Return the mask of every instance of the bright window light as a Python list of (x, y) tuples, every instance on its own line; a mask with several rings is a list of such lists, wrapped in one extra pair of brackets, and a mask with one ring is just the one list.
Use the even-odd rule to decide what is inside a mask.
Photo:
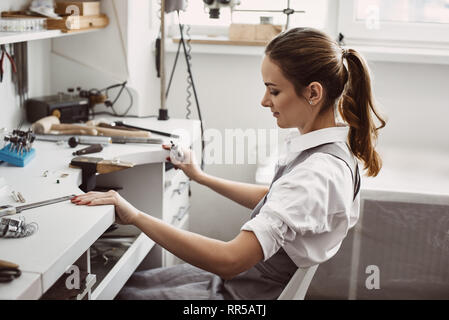
[(371, 15), (369, 14), (378, 11), (379, 21), (390, 22), (421, 23), (438, 23), (449, 24), (449, 0), (375, 0), (356, 0), (356, 20), (365, 20)]

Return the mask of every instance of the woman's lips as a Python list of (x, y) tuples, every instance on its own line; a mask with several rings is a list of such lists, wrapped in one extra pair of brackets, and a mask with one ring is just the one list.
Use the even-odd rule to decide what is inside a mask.
[(273, 112), (273, 116), (275, 117), (279, 117), (280, 113), (279, 115), (279, 112)]

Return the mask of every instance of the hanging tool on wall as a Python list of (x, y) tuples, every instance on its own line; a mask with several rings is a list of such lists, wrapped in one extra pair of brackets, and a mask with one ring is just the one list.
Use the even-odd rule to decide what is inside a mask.
[[(28, 46), (27, 42), (21, 42), (10, 45), (10, 51), (12, 51), (12, 55), (11, 55), (15, 62), (17, 72), (12, 74), (12, 82), (15, 84), (16, 94), (19, 98), (19, 107), (23, 109), (25, 100), (28, 99)], [(21, 124), (18, 127), (20, 130)]]
[(8, 52), (7, 53), (6, 47), (3, 43), (2, 45), (0, 45), (1, 56), (0, 61), (0, 82), (3, 82), (4, 72), (5, 74), (5, 69), (4, 65), (5, 57), (8, 59), (11, 65), (12, 71), (12, 73), (17, 73), (17, 70), (16, 65), (14, 60)]

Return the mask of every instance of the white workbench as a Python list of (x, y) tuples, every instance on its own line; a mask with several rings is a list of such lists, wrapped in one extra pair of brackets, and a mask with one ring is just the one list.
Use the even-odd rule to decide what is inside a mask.
[[(100, 206), (96, 207), (76, 206), (68, 201), (59, 204), (27, 210), (22, 213), (27, 222), (38, 222), (39, 231), (30, 237), (19, 239), (0, 239), (0, 259), (19, 264), (23, 276), (7, 284), (0, 284), (0, 299), (39, 299), (58, 279), (114, 222), (114, 213), (113, 206)], [(36, 156), (25, 168), (14, 167), (6, 163), (0, 164), (0, 177), (5, 178), (9, 186), (0, 190), (0, 204), (16, 204), (10, 195), (11, 190), (22, 192), (27, 204), (82, 192), (78, 187), (81, 183), (81, 170), (69, 168), (69, 163), (73, 157), (72, 152), (85, 146), (72, 149), (66, 145), (58, 145), (53, 142), (36, 141), (34, 145)], [(108, 146), (100, 153), (87, 155), (107, 159), (118, 159), (131, 162), (140, 168), (146, 168), (142, 165), (159, 164), (157, 172), (163, 172), (164, 163), (169, 151), (163, 150), (160, 145), (127, 144), (125, 145), (113, 144)], [(173, 119), (166, 121), (158, 121), (154, 119), (129, 119), (121, 120), (129, 124), (182, 135), (181, 144), (189, 147), (192, 143), (192, 137), (198, 137), (199, 121)], [(134, 259), (133, 268), (135, 268), (155, 243), (142, 234), (137, 240), (138, 244), (128, 254), (138, 253), (138, 258)], [(163, 180), (159, 177), (154, 181), (147, 181), (148, 185), (158, 181), (158, 188), (163, 191)], [(113, 287), (115, 283), (105, 283), (103, 287)], [(162, 138), (168, 142), (169, 138), (153, 135), (154, 138)], [(128, 270), (126, 276), (130, 275), (134, 270)], [(157, 204), (156, 208), (161, 208), (162, 204)], [(69, 176), (61, 178), (64, 173)], [(126, 278), (119, 283), (125, 283)], [(47, 170), (47, 177), (43, 176)]]

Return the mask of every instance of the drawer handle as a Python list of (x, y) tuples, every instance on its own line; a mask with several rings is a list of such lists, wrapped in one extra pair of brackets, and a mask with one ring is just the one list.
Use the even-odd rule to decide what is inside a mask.
[(176, 221), (181, 221), (186, 214), (188, 213), (189, 207), (180, 207), (177, 214), (174, 217), (173, 215), (172, 224)]
[(172, 183), (169, 179), (168, 181), (165, 181), (164, 185), (164, 189), (166, 189), (170, 187)]
[(90, 299), (91, 291), (93, 287), (96, 282), (96, 275), (94, 274), (88, 274), (85, 281), (85, 288), (83, 292), (77, 295), (77, 300), (83, 300), (87, 293), (89, 301)]
[(178, 186), (178, 188), (173, 190), (172, 196), (172, 198), (175, 193), (179, 194), (180, 196), (183, 191), (189, 184), (188, 182), (184, 181), (185, 182), (180, 182)]

